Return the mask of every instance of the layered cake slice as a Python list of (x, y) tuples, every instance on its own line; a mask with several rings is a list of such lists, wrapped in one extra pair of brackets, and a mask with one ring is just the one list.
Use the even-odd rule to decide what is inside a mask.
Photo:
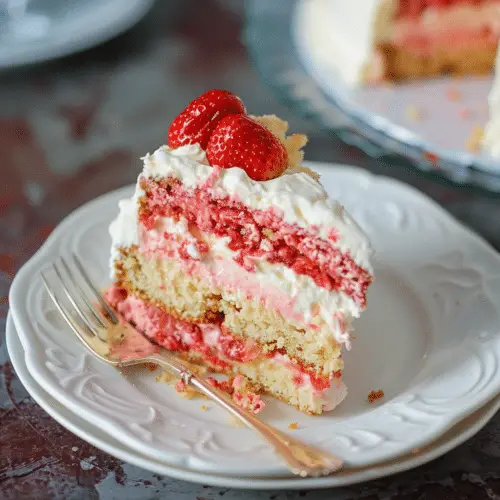
[(339, 203), (329, 199), (314, 173), (300, 166), (305, 137), (300, 135), (286, 136), (287, 124), (273, 116), (249, 117), (239, 99), (227, 91), (210, 91), (196, 99), (171, 124), (167, 145), (144, 157), (144, 166), (132, 198), (120, 202), (119, 215), (111, 225), (113, 285), (107, 294), (108, 301), (129, 321), (167, 349), (179, 352), (189, 360), (242, 381), (255, 390), (272, 395), (310, 414), (319, 414), (336, 406), (347, 394), (342, 380), (342, 349), (350, 347), (351, 323), (365, 308), (367, 290), (373, 279), (369, 260), (371, 252), (368, 239)]
[(375, 83), (385, 80), (396, 81), (417, 78), (425, 78), (443, 74), (465, 75), (490, 73), (494, 65), (500, 33), (500, 0), (366, 0), (348, 3), (342, 0), (308, 0), (302, 2), (297, 29), (302, 31), (311, 50), (328, 62), (333, 63), (348, 84)]

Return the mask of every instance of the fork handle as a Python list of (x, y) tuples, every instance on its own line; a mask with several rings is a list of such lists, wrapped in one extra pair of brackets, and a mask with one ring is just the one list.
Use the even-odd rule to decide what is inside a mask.
[(151, 355), (150, 359), (169, 371), (174, 371), (185, 383), (194, 387), (231, 413), (247, 426), (261, 435), (268, 443), (272, 445), (275, 451), (286, 463), (294, 474), (305, 476), (331, 473), (340, 470), (344, 464), (341, 459), (333, 455), (326, 453), (289, 436), (263, 422), (250, 412), (245, 410), (238, 405), (225, 393), (214, 387), (205, 379), (191, 372), (178, 360), (165, 353)]

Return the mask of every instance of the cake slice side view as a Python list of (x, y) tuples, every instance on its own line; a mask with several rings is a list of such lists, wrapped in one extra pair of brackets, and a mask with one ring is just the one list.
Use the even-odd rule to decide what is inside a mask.
[(305, 137), (298, 135), (286, 136), (287, 124), (273, 116), (249, 117), (242, 106), (227, 105), (234, 96), (224, 91), (210, 91), (191, 103), (173, 123), (169, 132), (169, 143), (145, 158), (133, 198), (121, 201), (118, 217), (111, 225), (112, 247), (111, 263), (113, 286), (108, 290), (107, 299), (125, 318), (166, 348), (180, 353), (188, 359), (235, 379), (240, 385), (242, 380), (255, 391), (270, 394), (310, 414), (319, 414), (336, 406), (347, 395), (342, 379), (342, 349), (350, 347), (351, 322), (365, 309), (367, 290), (373, 279), (370, 263), (371, 248), (365, 235), (339, 203), (330, 200), (314, 174), (300, 165)]
[(334, 63), (347, 84), (368, 84), (431, 77), (444, 74), (463, 75), (480, 75), (490, 73), (494, 66), (500, 32), (500, 0), (449, 0), (445, 1), (427, 0), (366, 0), (350, 4), (337, 0), (311, 0), (303, 3), (303, 14), (300, 29), (307, 30), (311, 48), (328, 62)]

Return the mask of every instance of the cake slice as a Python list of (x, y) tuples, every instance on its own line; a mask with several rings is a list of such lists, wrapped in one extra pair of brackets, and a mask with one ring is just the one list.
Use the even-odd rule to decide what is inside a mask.
[(425, 78), (443, 74), (461, 75), (490, 73), (494, 65), (500, 31), (500, 0), (366, 0), (360, 5), (355, 2), (347, 3), (342, 0), (308, 0), (301, 3), (299, 21), (297, 28), (308, 42), (309, 49), (323, 59), (326, 64), (333, 64), (345, 81), (350, 84), (377, 83), (384, 81), (397, 81), (416, 78)]
[(178, 352), (189, 360), (244, 382), (254, 390), (269, 394), (310, 414), (319, 414), (336, 406), (347, 395), (342, 379), (342, 349), (350, 347), (351, 323), (365, 308), (367, 290), (373, 279), (369, 260), (371, 252), (368, 239), (340, 204), (329, 199), (314, 173), (300, 165), (305, 137), (298, 135), (286, 136), (287, 124), (273, 116), (249, 118), (237, 97), (225, 91), (210, 91), (194, 101), (173, 122), (169, 131), (169, 144), (144, 157), (144, 166), (132, 198), (120, 202), (118, 218), (111, 224), (112, 248), (111, 262), (113, 285), (107, 293), (107, 300), (123, 317), (167, 349)]

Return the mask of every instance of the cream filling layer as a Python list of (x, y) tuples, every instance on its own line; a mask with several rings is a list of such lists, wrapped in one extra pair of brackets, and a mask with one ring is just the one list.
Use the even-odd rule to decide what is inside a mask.
[[(326, 324), (329, 335), (333, 335), (336, 342), (350, 348), (350, 337), (349, 330), (352, 319), (360, 315), (361, 310), (350, 297), (318, 286), (310, 276), (296, 274), (292, 269), (280, 264), (272, 264), (262, 259), (254, 261), (255, 271), (247, 271), (232, 259), (237, 254), (228, 247), (229, 238), (210, 235), (201, 235), (209, 247), (209, 252), (201, 256), (196, 248), (197, 238), (191, 234), (186, 220), (175, 221), (171, 218), (165, 217), (159, 220), (155, 229), (147, 231), (143, 228), (139, 231), (139, 249), (146, 255), (156, 258), (172, 257), (176, 259), (189, 274), (197, 276), (210, 284), (215, 293), (230, 293), (243, 301), (250, 297), (263, 302), (269, 307), (278, 311), (284, 317), (299, 328), (308, 325), (322, 335), (325, 330), (322, 326)], [(191, 259), (182, 258), (178, 249), (184, 244)], [(164, 233), (170, 234), (169, 239), (165, 239)]]

